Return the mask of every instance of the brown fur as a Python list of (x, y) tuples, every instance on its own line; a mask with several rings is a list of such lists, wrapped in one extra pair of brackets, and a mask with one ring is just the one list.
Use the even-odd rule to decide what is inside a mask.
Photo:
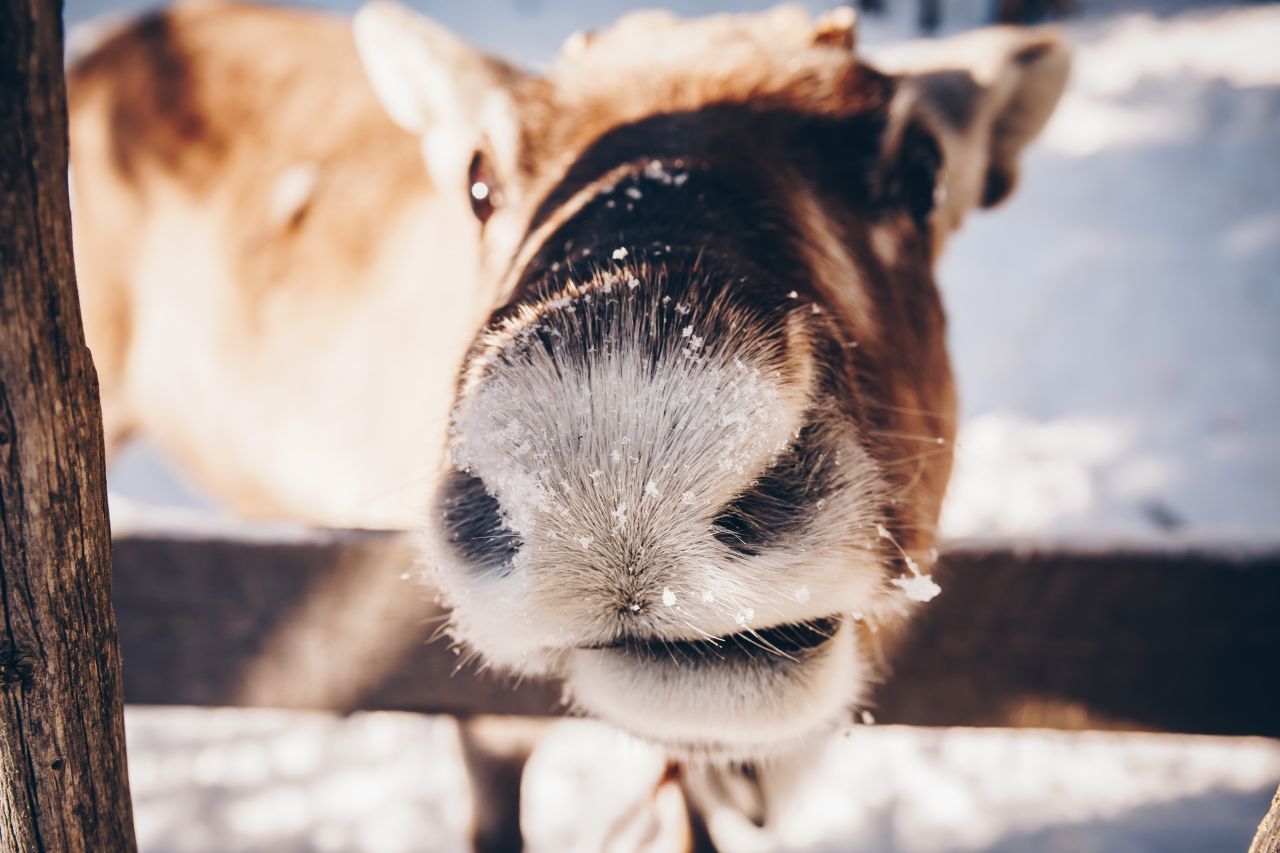
[[(903, 529), (931, 530), (947, 480), (954, 405), (940, 306), (930, 282), (899, 288), (899, 266), (935, 253), (967, 209), (1012, 185), (1017, 151), (1048, 114), (1004, 121), (969, 77), (972, 105), (959, 120), (932, 109), (898, 111), (900, 84), (855, 60), (852, 34), (789, 7), (754, 16), (718, 16), (688, 23), (662, 13), (634, 13), (603, 33), (575, 41), (547, 76), (522, 76), (490, 61), (492, 76), (509, 94), (518, 133), (518, 175), (507, 175), (508, 237), (491, 224), (488, 276), (477, 278), (481, 232), (466, 210), (465, 185), (432, 187), (415, 140), (387, 120), (365, 78), (346, 22), (304, 11), (200, 1), (148, 16), (108, 38), (69, 71), (77, 256), (89, 343), (98, 362), (111, 445), (137, 427), (161, 443), (238, 511), (335, 524), (416, 525), (439, 450), (452, 373), (535, 211), (583, 152), (608, 131), (656, 115), (732, 103), (834, 118), (873, 112), (885, 121), (884, 165), (892, 171), (903, 128), (919, 120), (934, 130), (947, 154), (950, 201), (923, 245), (906, 218), (884, 217), (871, 235), (802, 204), (791, 212), (805, 234), (809, 265), (849, 280), (849, 287), (820, 295), (844, 337), (859, 344), (850, 360), (883, 444), (878, 452), (904, 490)], [(316, 176), (283, 220), (273, 200), (279, 178), (302, 163)], [(942, 438), (943, 446), (921, 446), (922, 437)]]
[[(335, 523), (375, 523), (388, 514), (358, 505), (383, 497), (367, 489), (347, 496), (342, 509), (317, 510), (275, 486), (281, 474), (238, 460), (237, 446), (288, 441), (270, 413), (334, 392), (300, 366), (387, 282), (388, 225), (435, 197), (415, 140), (388, 120), (365, 79), (346, 21), (304, 11), (200, 1), (150, 15), (114, 33), (68, 71), (77, 262), (88, 337), (101, 376), (109, 446), (139, 427), (175, 455), (221, 498), (249, 514), (298, 516)], [(153, 286), (171, 291), (178, 311), (187, 271), (182, 254), (191, 250), (184, 234), (162, 246), (146, 244), (146, 233), (177, 208), (207, 226), (225, 269), (205, 301), (191, 299), (186, 311), (211, 310), (205, 321), (215, 339), (204, 349), (177, 334), (154, 345), (168, 350), (175, 373), (192, 361), (215, 360), (226, 373), (217, 389), (194, 387), (184, 400), (180, 375), (161, 396), (135, 379), (140, 334), (162, 337), (167, 333), (151, 320), (139, 331), (141, 300), (139, 267), (167, 250), (174, 280)], [(475, 274), (466, 246), (476, 242), (476, 229), (459, 199), (426, 243), (455, 247), (435, 254), (437, 276), (467, 280)], [(303, 204), (284, 222), (272, 218), (272, 186), (282, 172), (299, 163), (314, 167), (317, 177)], [(256, 385), (261, 398), (241, 408), (242, 428), (209, 423)], [(351, 418), (347, 405), (360, 409), (361, 389), (349, 386), (349, 401), (321, 403), (317, 416)], [(370, 352), (363, 370), (386, 373), (388, 367)], [(368, 427), (346, 429), (352, 443), (371, 439)], [(230, 441), (223, 432), (258, 430)], [(406, 312), (431, 310), (423, 304), (406, 306)]]
[[(114, 178), (144, 199), (156, 184), (170, 183), (202, 201), (215, 197), (236, 215), (228, 249), (238, 260), (234, 283), (251, 304), (285, 283), (313, 288), (350, 287), (369, 263), (385, 233), (380, 221), (407, 201), (431, 191), (415, 142), (390, 122), (369, 89), (344, 20), (283, 8), (197, 1), (146, 16), (109, 39), (69, 71), (70, 109), (80, 125), (105, 119), (108, 152)], [(283, 170), (298, 162), (313, 163), (337, 177), (320, 181), (310, 202), (289, 223), (271, 223), (262, 190)], [(92, 272), (94, 258), (83, 265)]]

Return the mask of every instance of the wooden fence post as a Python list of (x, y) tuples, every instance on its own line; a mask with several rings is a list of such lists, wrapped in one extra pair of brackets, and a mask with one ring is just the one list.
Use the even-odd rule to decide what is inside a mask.
[(1280, 788), (1278, 788), (1268, 812), (1263, 818), (1258, 827), (1254, 838), (1249, 849), (1249, 853), (1277, 853), (1280, 849)]
[(126, 770), (120, 664), (110, 593), (110, 536), (106, 502), (103, 437), (96, 376), (83, 337), (72, 262), (67, 175), (67, 127), (62, 52), (61, 4), (56, 0), (0, 0), (0, 567), (0, 851), (84, 851), (114, 853), (136, 850)]

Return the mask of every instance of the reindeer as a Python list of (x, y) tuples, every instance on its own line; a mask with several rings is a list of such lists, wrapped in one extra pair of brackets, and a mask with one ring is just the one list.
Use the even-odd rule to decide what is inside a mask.
[(70, 70), (74, 214), (86, 331), (100, 371), (110, 444), (140, 430), (177, 455), (216, 493), (242, 511), (341, 525), (424, 527), (433, 580), (452, 605), (454, 638), (496, 670), (562, 679), (573, 705), (678, 754), (727, 761), (771, 756), (843, 725), (881, 673), (884, 639), (934, 593), (935, 526), (951, 465), (956, 403), (933, 264), (970, 209), (999, 204), (1015, 187), (1020, 153), (1047, 121), (1065, 84), (1069, 53), (1054, 31), (999, 28), (938, 42), (895, 74), (858, 58), (851, 15), (841, 10), (814, 21), (795, 9), (685, 21), (663, 13), (633, 13), (605, 32), (572, 38), (547, 74), (530, 74), (474, 51), (437, 24), (384, 1), (359, 12), (353, 26), (306, 12), (206, 3), (178, 6), (114, 33)]
[[(435, 580), (453, 605), (454, 635), (496, 668), (561, 678), (576, 706), (678, 753), (735, 759), (759, 757), (838, 726), (867, 695), (878, 661), (874, 633), (938, 591), (931, 577), (936, 522), (951, 462), (955, 400), (931, 263), (969, 208), (1000, 202), (1014, 185), (1018, 153), (1045, 121), (1064, 84), (1067, 52), (1048, 32), (1008, 30), (982, 34), (982, 64), (895, 77), (873, 69), (851, 52), (852, 31), (829, 19), (815, 25), (795, 11), (684, 22), (662, 14), (637, 15), (575, 45), (545, 77), (459, 79), (453, 37), (395, 7), (375, 4), (356, 16), (355, 33), (375, 88), (392, 117), (421, 137), (430, 162), (438, 133), (454, 145), (454, 169), (467, 165), (495, 307), (464, 358), (427, 531)], [(473, 122), (440, 127), (472, 106)], [(971, 38), (950, 46), (957, 54), (975, 49)]]

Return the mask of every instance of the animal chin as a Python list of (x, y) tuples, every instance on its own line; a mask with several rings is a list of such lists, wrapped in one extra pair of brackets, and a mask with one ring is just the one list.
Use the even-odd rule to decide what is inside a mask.
[(844, 618), (834, 617), (804, 623), (743, 632), (712, 640), (630, 641), (573, 650), (566, 661), (566, 683), (579, 708), (679, 754), (721, 760), (740, 760), (765, 757), (801, 739), (831, 730), (842, 721), (865, 679), (852, 628)]

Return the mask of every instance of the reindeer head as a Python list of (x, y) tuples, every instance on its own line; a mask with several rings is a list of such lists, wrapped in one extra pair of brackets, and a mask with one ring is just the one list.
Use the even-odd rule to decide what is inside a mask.
[(494, 309), (461, 367), (444, 470), (427, 528), (439, 584), (453, 606), (455, 635), (497, 668), (561, 677), (579, 707), (676, 750), (746, 757), (835, 726), (864, 696), (874, 668), (873, 634), (936, 590), (929, 576), (937, 515), (950, 468), (954, 399), (932, 264), (943, 241), (969, 207), (997, 202), (1011, 186), (1019, 150), (1042, 127), (1065, 83), (1066, 51), (1051, 33), (1002, 30), (964, 46), (976, 61), (889, 76), (854, 55), (851, 14), (837, 12), (815, 23), (794, 9), (685, 22), (663, 14), (631, 15), (601, 35), (574, 37), (548, 75), (525, 75), (472, 52), (450, 35), (399, 7), (379, 4), (361, 11), (355, 30), (372, 82), (392, 116), (421, 136), (428, 167), (443, 191), (470, 192), (483, 228), (485, 292)]

